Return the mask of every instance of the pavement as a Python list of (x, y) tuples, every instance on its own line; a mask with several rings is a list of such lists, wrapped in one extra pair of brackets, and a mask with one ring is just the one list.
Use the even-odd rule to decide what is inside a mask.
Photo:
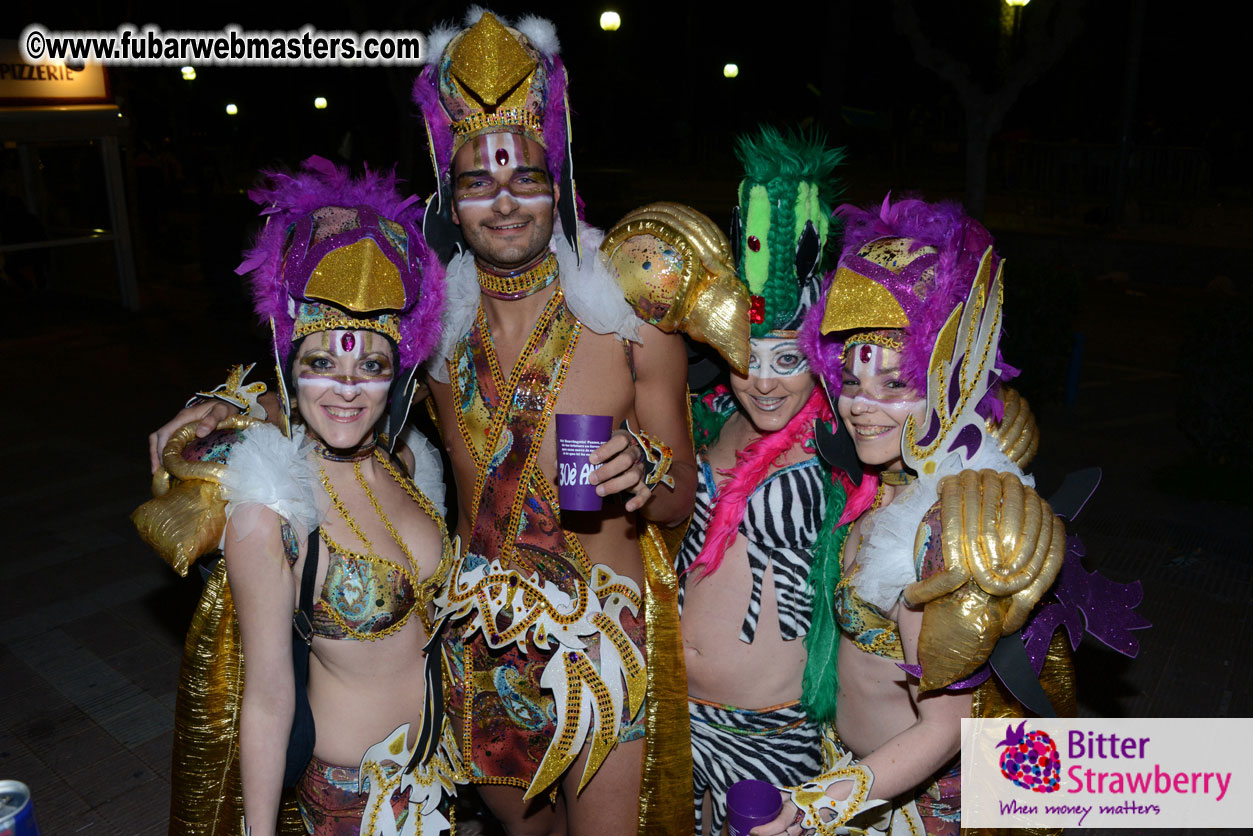
[[(10, 310), (27, 316), (0, 334), (0, 350), (9, 361), (10, 407), (0, 419), (0, 460), (8, 463), (1, 506), (11, 545), (0, 551), (0, 776), (29, 784), (43, 835), (142, 836), (166, 833), (173, 712), (182, 641), (199, 589), (195, 578), (179, 579), (135, 535), (127, 515), (149, 497), (146, 434), (174, 413), (193, 388), (218, 383), (227, 363), (265, 355), (241, 308), (206, 290), (193, 269), (165, 269), (160, 280), (144, 281), (144, 311), (137, 315), (75, 293), (10, 295)], [(1043, 435), (1038, 470), (1045, 490), (1067, 470), (1096, 464), (1105, 468), (1105, 481), (1076, 527), (1088, 546), (1089, 565), (1120, 581), (1140, 580), (1144, 590), (1143, 612), (1155, 626), (1140, 634), (1140, 657), (1131, 661), (1098, 646), (1085, 646), (1078, 657), (1081, 710), (1089, 716), (1200, 717), (1249, 716), (1253, 694), (1253, 669), (1248, 665), (1252, 574), (1246, 542), (1253, 512), (1247, 503), (1207, 499), (1184, 480), (1163, 479), (1173, 467), (1203, 481), (1206, 473), (1178, 435), (1179, 410), (1169, 395), (1180, 379), (1162, 359), (1185, 345), (1185, 336), (1172, 328), (1181, 303), (1200, 291), (1168, 285), (1087, 277), (1082, 326), (1087, 334), (1075, 404), (1038, 409)]]

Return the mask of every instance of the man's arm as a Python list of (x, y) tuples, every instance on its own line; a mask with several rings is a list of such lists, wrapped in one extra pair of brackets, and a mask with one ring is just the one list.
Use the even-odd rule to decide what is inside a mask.
[(636, 372), (634, 407), (640, 430), (671, 448), (673, 458), (668, 473), (674, 480), (673, 488), (660, 483), (651, 488), (644, 481), (646, 473), (641, 448), (625, 430), (619, 430), (589, 458), (591, 463), (600, 465), (590, 479), (602, 496), (626, 490), (634, 494), (626, 506), (627, 511), (641, 510), (647, 520), (669, 527), (682, 523), (692, 512), (697, 474), (689, 430), (686, 381), (687, 359), (682, 337), (676, 334), (666, 334), (651, 325), (640, 324), (641, 345), (633, 345)]
[[(189, 423), (198, 422), (195, 435), (201, 439), (215, 429), (220, 421), (228, 417), (240, 413), (238, 409), (220, 400), (206, 400), (181, 409), (173, 418), (149, 435), (150, 468), (154, 474), (161, 464), (162, 453), (171, 436), (175, 431)], [(266, 410), (271, 422), (276, 421), (279, 409), (278, 397), (272, 392), (260, 396), (259, 401)]]

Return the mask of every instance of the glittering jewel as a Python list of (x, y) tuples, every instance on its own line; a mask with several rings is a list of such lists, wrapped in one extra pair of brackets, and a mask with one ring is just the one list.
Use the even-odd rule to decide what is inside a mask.
[(344, 333), (341, 337), (341, 346), (345, 352), (351, 352), (355, 345), (355, 336), (351, 333)]
[(498, 165), (503, 167), (508, 165), (509, 159), (509, 155), (507, 149), (503, 148), (498, 148), (495, 155), (495, 159)]
[(881, 483), (894, 486), (902, 486), (907, 485), (916, 480), (917, 476), (909, 471), (901, 470), (887, 470), (879, 472)]
[(316, 452), (319, 457), (327, 461), (340, 462), (358, 462), (368, 457), (375, 451), (378, 438), (377, 434), (373, 434), (355, 448), (341, 449), (331, 448), (313, 432), (307, 428), (307, 437), (313, 444)]
[(870, 345), (862, 345), (860, 353), (862, 363), (867, 363), (871, 362), (872, 352)]
[(523, 270), (501, 275), (491, 271), (476, 262), (476, 268), (481, 289), (490, 296), (503, 299), (516, 299), (531, 295), (545, 288), (554, 281), (558, 273), (558, 264), (555, 254), (549, 252), (536, 264)]
[(764, 320), (764, 297), (752, 294), (750, 301), (749, 317), (751, 324), (761, 324)]
[(761, 244), (759, 238), (754, 235), (750, 235), (747, 240), (747, 244), (750, 251), (755, 252), (760, 251)]

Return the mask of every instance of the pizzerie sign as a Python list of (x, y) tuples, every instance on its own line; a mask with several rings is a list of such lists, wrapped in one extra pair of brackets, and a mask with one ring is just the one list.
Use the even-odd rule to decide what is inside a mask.
[(1197, 719), (1032, 719), (967, 719), (962, 721), (962, 827), (1131, 828), (1229, 827), (1243, 820), (1236, 799), (1247, 797), (1253, 778), (1245, 749), (1253, 740), (1253, 718)]

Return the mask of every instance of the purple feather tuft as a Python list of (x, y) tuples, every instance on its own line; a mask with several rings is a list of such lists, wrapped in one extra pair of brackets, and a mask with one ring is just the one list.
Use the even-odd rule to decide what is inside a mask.
[(397, 193), (395, 171), (372, 171), (367, 167), (361, 177), (354, 178), (349, 171), (315, 155), (304, 161), (299, 172), (265, 171), (266, 183), (250, 191), (248, 196), (263, 207), (261, 214), (267, 219), (236, 273), (249, 274), (255, 309), (262, 322), (273, 320), (277, 348), (284, 361), (291, 350), (292, 319), (289, 310), (289, 293), (282, 274), (282, 263), (291, 226), (301, 218), (324, 206), (367, 207), (382, 217), (393, 220), (405, 229), (411, 250), (421, 271), (401, 271), (407, 295), (419, 301), (401, 317), (400, 365), (411, 368), (429, 356), (439, 338), (439, 327), (429, 325), (440, 321), (444, 300), (443, 269), (418, 232), (423, 209), (415, 197), (406, 198)]

